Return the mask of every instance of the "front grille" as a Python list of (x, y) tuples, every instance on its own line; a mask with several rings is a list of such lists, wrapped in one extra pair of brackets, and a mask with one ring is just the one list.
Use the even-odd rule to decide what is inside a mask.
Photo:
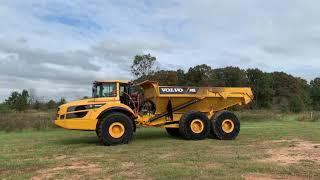
[(66, 119), (73, 119), (82, 118), (86, 116), (88, 112), (89, 111), (84, 111), (86, 112), (82, 112), (70, 113), (66, 115)]

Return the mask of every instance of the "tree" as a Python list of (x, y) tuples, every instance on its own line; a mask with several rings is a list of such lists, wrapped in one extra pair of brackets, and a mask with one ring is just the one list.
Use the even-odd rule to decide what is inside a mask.
[(16, 91), (15, 91), (13, 92), (12, 92), (10, 96), (5, 101), (6, 104), (13, 109), (14, 109), (15, 104), (17, 104), (18, 99), (20, 95), (20, 93)]
[(10, 110), (8, 105), (4, 103), (0, 103), (0, 113), (8, 112)]
[(171, 71), (161, 70), (156, 72), (152, 75), (150, 75), (148, 79), (151, 80), (159, 82), (159, 84), (164, 85), (172, 86), (177, 85), (178, 79), (177, 72), (175, 71)]
[(30, 105), (29, 100), (29, 94), (27, 90), (24, 90), (20, 93), (16, 91), (12, 92), (10, 96), (5, 101), (6, 104), (12, 109), (18, 111), (22, 111), (26, 110), (29, 106)]
[(40, 110), (42, 107), (42, 103), (40, 101), (36, 100), (35, 101), (33, 104), (33, 109), (38, 110)]
[(49, 100), (46, 104), (47, 109), (53, 109), (57, 107), (57, 103), (53, 100)]
[[(310, 103), (310, 95), (309, 86), (306, 80), (299, 78), (293, 76), (283, 72), (273, 72), (272, 75), (273, 83), (273, 87), (275, 94), (274, 93), (275, 104), (287, 104), (285, 103), (289, 101), (289, 105), (290, 107), (290, 102), (296, 102), (301, 101), (303, 107), (308, 107)], [(292, 100), (292, 96), (296, 96), (300, 99), (298, 100)]]
[(205, 64), (201, 64), (203, 65), (198, 65), (194, 67), (189, 68), (188, 73), (187, 71), (186, 75), (187, 80), (188, 78), (187, 85), (198, 86), (209, 86), (209, 82), (211, 75), (212, 71), (211, 67)]
[(299, 96), (292, 96), (289, 100), (289, 109), (291, 112), (298, 113), (304, 110), (305, 106), (304, 108), (304, 103)]
[(229, 66), (224, 68), (214, 69), (213, 72), (211, 80), (212, 82), (210, 83), (214, 86), (234, 87), (248, 86), (248, 81), (246, 73), (246, 71), (241, 69), (237, 67), (233, 67)]
[(149, 54), (145, 55), (137, 55), (134, 57), (133, 64), (131, 67), (131, 71), (137, 78), (141, 78), (144, 79), (150, 75), (152, 75), (156, 70), (155, 64), (156, 62), (156, 57), (152, 56)]
[[(59, 101), (58, 103), (57, 101), (57, 106), (62, 106), (60, 105), (66, 104), (66, 99), (65, 98), (61, 98)], [(83, 98), (86, 99), (88, 98)]]
[(185, 73), (182, 69), (178, 69), (177, 72), (177, 81), (178, 81), (176, 85), (181, 86), (183, 86), (187, 84), (187, 78)]
[(274, 93), (272, 81), (272, 75), (269, 73), (265, 73), (258, 69), (249, 69), (245, 72), (247, 72), (247, 76), (249, 84), (249, 85), (252, 89), (255, 97), (253, 104), (256, 108), (269, 108), (272, 104)]
[(313, 109), (319, 111), (320, 109), (320, 78), (316, 78), (310, 82), (310, 95), (312, 107)]

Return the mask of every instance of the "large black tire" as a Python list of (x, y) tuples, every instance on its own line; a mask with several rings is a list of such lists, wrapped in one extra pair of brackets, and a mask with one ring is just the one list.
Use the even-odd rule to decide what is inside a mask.
[(167, 133), (172, 136), (175, 137), (179, 137), (180, 135), (179, 128), (166, 128)]
[[(203, 113), (195, 111), (191, 111), (186, 113), (181, 117), (181, 118), (179, 122), (179, 130), (180, 134), (184, 139), (193, 140), (201, 140), (207, 138), (210, 132), (210, 122), (207, 116)], [(201, 125), (203, 128), (197, 132), (194, 131), (191, 126), (195, 120), (197, 123), (201, 123)]]
[(101, 138), (102, 130), (100, 125), (101, 123), (101, 121), (98, 121), (97, 123), (96, 130), (95, 131), (100, 143), (102, 143), (102, 136)]
[[(126, 115), (125, 114), (116, 112), (111, 114), (107, 116), (104, 119), (103, 118), (99, 124), (98, 131), (97, 130), (98, 138), (100, 135), (100, 141), (105, 145), (109, 145), (126, 144), (132, 139), (134, 128), (132, 120)], [(119, 129), (123, 129), (123, 133), (119, 133), (116, 135), (122, 135), (116, 138), (114, 134), (112, 137), (112, 127), (115, 127)]]
[(227, 111), (222, 111), (215, 114), (211, 121), (212, 127), (211, 134), (216, 138), (222, 140), (231, 140), (235, 139), (238, 135), (240, 131), (240, 122), (236, 115), (234, 113)]

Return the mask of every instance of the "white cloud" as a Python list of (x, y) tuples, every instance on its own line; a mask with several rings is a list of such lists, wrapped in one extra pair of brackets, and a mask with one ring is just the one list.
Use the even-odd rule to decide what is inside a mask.
[(214, 67), (221, 67), (229, 65), (244, 67), (257, 67), (267, 71), (281, 70), (310, 79), (320, 76), (319, 52), (320, 38), (319, 2), (315, 0), (306, 1), (290, 0), (280, 1), (276, 0), (264, 1), (243, 0), (237, 1), (202, 0), (130, 1), (93, 1), (77, 0), (71, 1), (57, 0), (31, 1), (3, 0), (0, 5), (0, 73), (0, 101), (7, 97), (11, 90), (17, 90), (33, 88), (41, 96), (56, 98), (63, 96), (72, 99), (90, 94), (89, 83), (95, 79), (131, 79), (130, 68), (131, 59), (136, 54), (149, 52), (156, 56), (163, 68), (181, 68), (186, 69), (190, 66), (206, 63)]

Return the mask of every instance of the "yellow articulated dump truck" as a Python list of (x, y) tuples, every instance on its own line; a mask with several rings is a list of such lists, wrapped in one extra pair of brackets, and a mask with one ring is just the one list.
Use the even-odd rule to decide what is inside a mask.
[[(238, 136), (240, 129), (240, 122), (236, 115), (225, 109), (237, 105), (244, 105), (250, 103), (253, 99), (253, 94), (250, 88), (199, 87), (161, 86), (156, 82), (152, 81), (147, 81), (134, 85), (130, 82), (126, 81), (114, 80), (116, 81), (95, 81), (92, 88), (93, 94), (92, 98), (72, 102), (62, 105), (58, 109), (55, 124), (66, 129), (81, 130), (90, 130), (95, 131), (100, 141), (105, 145), (127, 144), (132, 138), (137, 126), (154, 127), (158, 127), (165, 128), (169, 135), (181, 137), (190, 140), (201, 140), (211, 136), (221, 140), (230, 140), (234, 139)], [(132, 92), (133, 87), (141, 87), (143, 91), (143, 96)]]

